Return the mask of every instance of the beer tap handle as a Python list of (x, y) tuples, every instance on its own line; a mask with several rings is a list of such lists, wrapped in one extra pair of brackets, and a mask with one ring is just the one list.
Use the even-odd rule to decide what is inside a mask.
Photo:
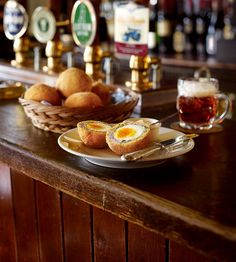
[[(131, 81), (126, 81), (126, 86), (137, 92), (141, 93), (148, 90), (152, 89), (156, 89), (160, 86), (161, 72), (161, 59), (156, 57), (144, 56), (139, 56), (133, 55), (130, 57), (130, 61), (129, 65), (131, 70)], [(152, 77), (150, 81), (150, 78), (150, 69), (152, 69)]]
[(64, 70), (65, 70), (65, 66), (63, 65), (61, 60), (63, 53), (71, 52), (71, 48), (64, 46), (61, 40), (58, 28), (64, 26), (68, 26), (70, 23), (68, 19), (64, 21), (59, 21), (60, 11), (60, 6), (57, 1), (50, 0), (49, 3), (49, 7), (37, 7), (34, 11), (32, 15), (32, 30), (35, 37), (39, 42), (46, 45), (45, 52), (47, 59), (47, 65), (43, 67), (43, 71), (50, 73), (59, 73)]
[[(72, 30), (72, 35), (74, 40), (77, 45), (84, 48), (84, 53), (83, 58), (85, 65), (85, 72), (95, 80), (102, 80), (106, 77), (102, 71), (102, 63), (105, 58), (112, 57), (112, 52), (102, 50), (100, 43), (97, 29), (99, 25), (99, 20), (98, 18), (99, 14), (99, 10), (100, 0), (94, 0), (92, 1), (84, 0), (82, 1), (76, 1), (73, 7), (71, 16)], [(108, 71), (105, 73), (108, 74)]]
[(18, 67), (25, 66), (29, 65), (29, 61), (28, 56), (29, 52), (30, 44), (28, 37), (25, 36), (28, 26), (28, 17), (27, 13), (25, 9), (21, 4), (14, 0), (8, 0), (4, 6), (3, 21), (4, 32), (7, 38), (14, 41), (13, 44), (13, 49), (15, 53), (15, 60), (12, 60), (11, 63), (14, 66)]
[(161, 63), (161, 59), (157, 57), (147, 57), (149, 65), (151, 69), (152, 73), (151, 75), (152, 75), (151, 79), (152, 83), (152, 89), (156, 89), (160, 88), (160, 83), (162, 76)]

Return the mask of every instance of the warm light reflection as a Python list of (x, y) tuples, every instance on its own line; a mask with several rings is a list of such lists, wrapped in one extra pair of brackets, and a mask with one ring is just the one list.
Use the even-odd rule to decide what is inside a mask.
[(0, 163), (0, 201), (3, 201), (11, 196), (11, 192), (10, 169), (6, 166)]
[(156, 5), (158, 2), (158, 0), (150, 0), (150, 4), (152, 5)]

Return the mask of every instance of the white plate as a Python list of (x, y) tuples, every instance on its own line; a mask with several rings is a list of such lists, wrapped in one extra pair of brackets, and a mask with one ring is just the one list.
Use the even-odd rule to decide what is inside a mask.
[[(76, 127), (62, 134), (58, 139), (58, 143), (61, 148), (70, 153), (84, 158), (88, 161), (94, 164), (101, 166), (115, 168), (138, 168), (149, 167), (157, 165), (161, 163), (167, 159), (175, 157), (186, 153), (190, 151), (194, 146), (194, 141), (191, 139), (188, 144), (173, 151), (161, 150), (150, 156), (144, 159), (134, 162), (126, 162), (122, 160), (119, 156), (115, 154), (109, 149), (93, 149), (86, 146), (81, 142), (79, 135)], [(184, 133), (171, 129), (163, 127), (159, 127), (158, 141), (166, 140), (167, 139), (176, 137), (184, 134)]]

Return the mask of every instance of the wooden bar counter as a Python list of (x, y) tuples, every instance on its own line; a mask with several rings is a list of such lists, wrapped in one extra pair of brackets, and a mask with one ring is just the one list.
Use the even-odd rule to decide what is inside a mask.
[[(236, 144), (236, 123), (233, 118), (225, 120), (222, 132), (202, 135), (195, 139), (195, 147), (188, 153), (168, 160), (162, 164), (154, 167), (142, 169), (115, 169), (102, 167), (91, 164), (84, 159), (70, 154), (62, 150), (57, 143), (58, 134), (43, 131), (33, 126), (17, 100), (0, 100), (0, 261), (113, 261), (236, 261)], [(172, 118), (162, 124), (167, 127), (177, 119)], [(157, 114), (149, 117), (159, 117)]]

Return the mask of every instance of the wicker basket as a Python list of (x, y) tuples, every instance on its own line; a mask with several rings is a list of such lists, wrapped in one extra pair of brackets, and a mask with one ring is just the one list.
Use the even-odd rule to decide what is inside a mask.
[(62, 106), (55, 106), (45, 105), (39, 102), (23, 99), (25, 98), (19, 98), (19, 101), (23, 107), (26, 114), (31, 120), (34, 126), (35, 126), (46, 131), (50, 131), (56, 133), (62, 133), (77, 126), (77, 123), (81, 121), (88, 120), (99, 120), (104, 121), (109, 123), (113, 123), (122, 121), (128, 118), (132, 113), (138, 101), (138, 95), (130, 90), (125, 88), (113, 88), (112, 98), (112, 102), (110, 105), (85, 112), (75, 108), (69, 108)]

